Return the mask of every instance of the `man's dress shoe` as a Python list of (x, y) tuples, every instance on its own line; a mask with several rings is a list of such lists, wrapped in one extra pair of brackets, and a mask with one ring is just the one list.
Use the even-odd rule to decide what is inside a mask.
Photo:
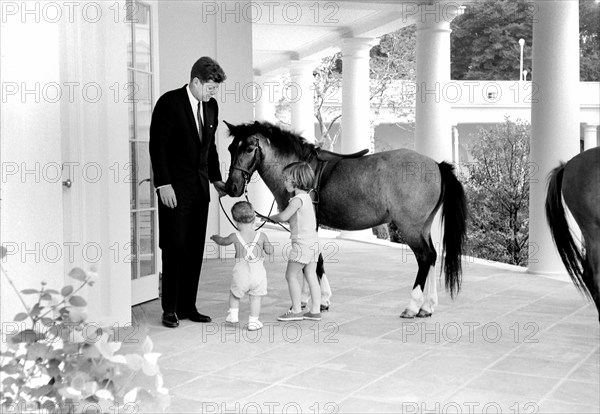
[(163, 313), (162, 320), (162, 324), (167, 327), (174, 328), (179, 326), (179, 321), (177, 315), (173, 312), (169, 312), (167, 313)]
[(207, 323), (211, 322), (213, 320), (208, 316), (204, 315), (196, 311), (195, 311), (188, 314), (185, 314), (185, 319), (188, 319), (194, 322)]

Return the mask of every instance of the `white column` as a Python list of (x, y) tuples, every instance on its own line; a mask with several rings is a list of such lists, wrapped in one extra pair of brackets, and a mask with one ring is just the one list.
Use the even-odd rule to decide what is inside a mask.
[(342, 78), (342, 107), (341, 130), (341, 149), (343, 153), (352, 153), (370, 147), (370, 94), (369, 75), (370, 49), (377, 43), (377, 39), (367, 38), (345, 38), (341, 46), (343, 67)]
[(439, 162), (452, 160), (452, 144), (450, 114), (450, 103), (445, 100), (443, 94), (445, 85), (450, 81), (450, 21), (444, 18), (453, 18), (454, 15), (446, 16), (446, 14), (423, 11), (417, 24), (416, 71), (417, 92), (415, 110), (415, 150), (434, 159)]
[[(370, 93), (369, 70), (370, 57), (369, 52), (373, 45), (377, 43), (377, 39), (369, 38), (345, 38), (341, 46), (343, 67), (342, 78), (342, 107), (341, 130), (341, 153), (353, 153), (366, 148), (371, 148), (370, 105)], [(344, 231), (339, 235), (343, 238), (375, 238), (371, 229), (359, 231)]]
[(584, 151), (598, 146), (598, 136), (597, 132), (598, 128), (598, 125), (592, 125), (588, 124), (584, 126)]
[(276, 107), (278, 96), (275, 95), (279, 87), (277, 77), (264, 75), (262, 76), (255, 76), (254, 81), (256, 85), (255, 92), (254, 113), (256, 121), (266, 121), (276, 124), (278, 120), (275, 115), (276, 113)]
[(567, 161), (580, 151), (579, 100), (579, 19), (578, 2), (564, 1), (536, 1), (537, 11), (533, 26), (533, 59), (532, 82), (536, 84), (538, 92), (531, 108), (532, 130), (530, 150), (531, 172), (529, 212), (530, 223), (529, 232), (529, 263), (528, 270), (533, 273), (566, 274), (551, 237), (546, 221), (544, 206), (546, 194), (546, 178), (549, 172), (558, 165), (560, 161)]
[[(194, 53), (201, 53), (213, 57), (225, 71), (227, 79), (221, 86), (217, 101), (219, 105), (219, 124), (216, 141), (223, 179), (227, 179), (231, 161), (228, 147), (231, 141), (228, 130), (223, 120), (235, 125), (242, 123), (252, 122), (254, 115), (254, 106), (251, 100), (252, 95), (246, 95), (251, 89), (247, 87), (254, 81), (252, 42), (252, 23), (244, 19), (240, 20), (226, 16), (222, 19), (215, 15), (207, 17), (207, 25), (201, 24), (191, 29), (201, 42), (213, 43), (214, 54), (210, 55), (211, 49), (203, 50), (200, 46), (191, 48)], [(211, 200), (206, 235), (207, 239), (204, 258), (224, 257), (228, 249), (220, 248), (208, 238), (213, 234), (227, 235), (235, 230), (219, 206), (219, 197), (211, 185)], [(168, 8), (175, 7), (180, 20), (187, 9), (203, 6), (204, 2), (169, 2)], [(231, 208), (234, 203), (246, 199), (243, 197), (239, 198), (223, 197), (221, 199), (225, 212), (230, 215)], [(250, 1), (239, 1), (240, 6), (243, 11)], [(164, 30), (176, 30), (173, 25)], [(186, 39), (190, 37), (186, 32)], [(188, 30), (187, 25), (184, 31)]]
[[(450, 22), (457, 14), (444, 12), (437, 8), (433, 11), (427, 6), (423, 6), (417, 24), (416, 66), (416, 76), (417, 92), (415, 106), (415, 151), (428, 156), (438, 162), (445, 161), (452, 162), (452, 125), (450, 119), (450, 103), (444, 99), (444, 87), (450, 80)], [(441, 217), (438, 211), (431, 228), (431, 235), (436, 251), (441, 255), (442, 238)], [(441, 259), (436, 263), (441, 264)]]
[(291, 123), (292, 129), (310, 142), (315, 142), (314, 126), (315, 122), (314, 109), (314, 95), (313, 72), (317, 64), (315, 61), (293, 61), (290, 67), (291, 82), (289, 92), (289, 96), (291, 103)]
[[(255, 93), (254, 119), (259, 122), (264, 121), (277, 124), (278, 120), (275, 115), (278, 96), (275, 92), (279, 90), (278, 80), (276, 76), (263, 75), (253, 77), (256, 84)], [(271, 206), (274, 198), (272, 194), (266, 185), (256, 172), (248, 186), (248, 196), (250, 201), (253, 205), (255, 210), (264, 215), (268, 215)], [(276, 213), (278, 207), (275, 206), (272, 214)]]

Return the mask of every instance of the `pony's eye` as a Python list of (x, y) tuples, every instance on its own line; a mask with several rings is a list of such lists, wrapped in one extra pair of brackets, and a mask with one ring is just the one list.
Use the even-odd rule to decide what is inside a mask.
[(249, 147), (247, 148), (246, 149), (246, 153), (251, 153), (255, 150), (254, 149), (253, 147)]

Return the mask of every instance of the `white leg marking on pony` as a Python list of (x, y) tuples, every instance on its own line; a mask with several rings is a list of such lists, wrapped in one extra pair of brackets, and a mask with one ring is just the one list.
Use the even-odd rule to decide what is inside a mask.
[[(332, 294), (331, 288), (327, 277), (324, 272), (320, 281), (321, 293), (321, 304), (325, 306), (329, 306), (331, 302), (330, 301)], [(301, 300), (304, 304), (310, 302), (310, 293), (308, 285), (305, 279), (303, 279), (302, 289), (301, 294)]]
[(330, 304), (330, 300), (332, 296), (332, 291), (327, 277), (325, 273), (322, 275), (321, 282), (321, 294), (322, 292), (321, 300), (321, 304), (327, 306), (331, 305)]
[(433, 313), (435, 307), (438, 303), (437, 285), (437, 281), (435, 275), (435, 266), (431, 266), (424, 287), (424, 300), (421, 308), (428, 312)]
[(420, 309), (424, 302), (424, 296), (420, 286), (416, 286), (412, 291), (411, 294), (411, 298), (408, 306), (406, 308), (415, 314), (418, 313)]

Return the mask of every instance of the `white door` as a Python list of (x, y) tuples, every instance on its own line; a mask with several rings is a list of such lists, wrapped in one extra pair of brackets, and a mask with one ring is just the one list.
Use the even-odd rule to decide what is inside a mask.
[[(23, 24), (18, 16), (4, 16), (0, 29), (0, 78), (2, 86), (2, 95), (0, 107), (0, 162), (1, 166), (0, 243), (8, 250), (8, 254), (2, 261), (2, 267), (11, 278), (17, 289), (39, 289), (42, 281), (47, 283), (48, 288), (61, 288), (64, 281), (63, 196), (61, 169), (61, 140), (60, 107), (57, 103), (60, 72), (58, 54), (59, 33), (56, 26), (49, 23)], [(1, 321), (11, 321), (14, 314), (25, 311), (4, 275), (0, 275)], [(34, 300), (34, 295), (26, 295), (25, 300)]]

